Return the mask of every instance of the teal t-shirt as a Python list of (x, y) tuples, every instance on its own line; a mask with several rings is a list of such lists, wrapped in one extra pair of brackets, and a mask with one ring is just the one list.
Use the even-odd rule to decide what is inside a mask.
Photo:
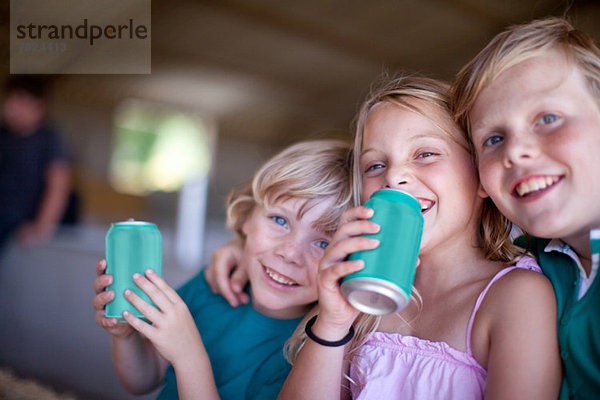
[[(267, 317), (254, 310), (251, 304), (231, 307), (223, 297), (212, 293), (201, 271), (177, 291), (187, 305), (195, 321), (210, 359), (214, 377), (220, 397), (225, 400), (254, 399), (272, 400), (276, 398), (291, 368), (283, 356), (283, 346), (302, 319), (280, 320)], [(157, 399), (178, 399), (176, 377), (173, 368), (169, 366), (165, 375), (165, 385), (159, 394)]]
[[(600, 279), (598, 275), (581, 299), (577, 299), (580, 285), (579, 270), (574, 260), (561, 252), (545, 252), (544, 249), (551, 240), (532, 237), (530, 249), (536, 256), (540, 266), (553, 285), (557, 300), (558, 322), (557, 326), (561, 357), (563, 364), (563, 381), (560, 399), (592, 399), (600, 397)], [(523, 237), (517, 239), (516, 243), (522, 246), (527, 247)]]

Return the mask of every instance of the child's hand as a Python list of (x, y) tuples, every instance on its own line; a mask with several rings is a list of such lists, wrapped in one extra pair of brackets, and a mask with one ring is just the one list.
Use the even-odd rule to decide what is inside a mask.
[(242, 258), (243, 246), (240, 239), (236, 239), (216, 249), (213, 253), (211, 263), (204, 272), (207, 282), (215, 294), (221, 294), (234, 308), (241, 304), (246, 304), (250, 301), (248, 294), (244, 292), (244, 288), (248, 281), (248, 275), (244, 268), (239, 267), (239, 262)]
[(124, 312), (124, 318), (133, 328), (150, 340), (158, 352), (176, 368), (178, 363), (183, 363), (191, 357), (205, 353), (202, 341), (194, 320), (187, 306), (175, 291), (161, 278), (153, 271), (148, 269), (145, 277), (139, 274), (134, 274), (133, 281), (147, 294), (158, 308), (154, 307), (129, 290), (125, 290), (125, 296), (152, 324), (147, 323), (128, 312)]
[(98, 262), (96, 268), (97, 277), (94, 281), (94, 289), (96, 294), (92, 301), (96, 316), (96, 323), (108, 331), (112, 336), (119, 337), (124, 337), (134, 332), (133, 329), (127, 324), (119, 324), (116, 318), (107, 318), (105, 315), (105, 308), (106, 304), (114, 299), (115, 294), (113, 290), (105, 291), (106, 287), (110, 285), (113, 279), (112, 275), (105, 274), (106, 266), (106, 260), (103, 259)]
[(375, 248), (379, 245), (379, 240), (362, 237), (362, 234), (379, 232), (378, 224), (365, 220), (373, 215), (373, 210), (363, 207), (356, 207), (342, 213), (340, 225), (320, 262), (320, 270), (318, 276), (319, 302), (319, 317), (317, 321), (322, 327), (326, 321), (328, 327), (338, 328), (337, 331), (343, 333), (347, 331), (359, 312), (349, 304), (343, 296), (340, 289), (340, 279), (349, 274), (363, 268), (365, 263), (361, 260), (346, 260), (349, 255), (357, 251)]

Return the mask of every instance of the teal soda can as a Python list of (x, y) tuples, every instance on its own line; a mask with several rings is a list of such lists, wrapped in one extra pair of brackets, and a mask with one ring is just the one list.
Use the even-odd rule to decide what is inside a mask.
[(136, 221), (131, 219), (126, 221), (113, 223), (107, 233), (105, 238), (106, 254), (106, 273), (113, 275), (113, 283), (106, 289), (115, 291), (115, 296), (113, 300), (106, 304), (106, 317), (116, 318), (121, 324), (126, 322), (122, 316), (124, 311), (128, 311), (139, 318), (146, 319), (124, 296), (124, 290), (130, 289), (148, 303), (154, 305), (150, 299), (134, 282), (132, 276), (136, 273), (144, 275), (145, 270), (151, 269), (162, 277), (162, 237), (156, 225), (150, 222)]
[(348, 275), (342, 280), (341, 291), (351, 305), (358, 310), (372, 315), (384, 315), (396, 312), (404, 308), (408, 304), (413, 285), (424, 222), (419, 201), (411, 195), (401, 191), (389, 189), (384, 189), (374, 193), (364, 206), (374, 209), (374, 215), (369, 219), (381, 226), (377, 234), (367, 234), (363, 236), (379, 240), (379, 246), (374, 249), (359, 251), (350, 255), (349, 260), (363, 259), (365, 265), (363, 269)]

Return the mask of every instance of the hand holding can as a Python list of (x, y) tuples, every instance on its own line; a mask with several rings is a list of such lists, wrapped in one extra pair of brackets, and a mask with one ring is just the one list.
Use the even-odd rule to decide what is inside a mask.
[(350, 255), (349, 260), (362, 259), (365, 265), (363, 269), (347, 276), (342, 280), (341, 291), (351, 305), (360, 311), (376, 315), (384, 315), (399, 311), (407, 305), (409, 301), (413, 285), (424, 222), (420, 204), (417, 199), (409, 194), (400, 191), (389, 189), (377, 191), (364, 205), (373, 209), (375, 214), (369, 219), (378, 224), (381, 228), (378, 233), (365, 235), (366, 237), (378, 239), (380, 243), (378, 248), (356, 252)]

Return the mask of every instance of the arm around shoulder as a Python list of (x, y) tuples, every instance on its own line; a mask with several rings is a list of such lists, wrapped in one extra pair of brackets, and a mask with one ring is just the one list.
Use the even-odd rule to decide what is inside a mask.
[(488, 382), (486, 392), (486, 399), (549, 399), (558, 397), (561, 381), (561, 368), (556, 326), (557, 316), (555, 295), (550, 282), (541, 274), (532, 271), (515, 269), (495, 283), (486, 297), (483, 319), (487, 328), (489, 348), (487, 355)]

